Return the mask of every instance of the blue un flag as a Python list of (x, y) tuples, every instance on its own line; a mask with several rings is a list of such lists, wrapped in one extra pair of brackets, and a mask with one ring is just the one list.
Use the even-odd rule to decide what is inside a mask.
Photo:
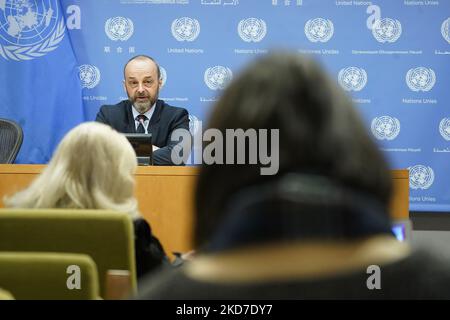
[(78, 124), (84, 121), (84, 115), (82, 97), (82, 90), (78, 76), (77, 62), (66, 27), (64, 14), (59, 0), (0, 0), (0, 117), (14, 120), (22, 126), (24, 133), (23, 145), (16, 160), (17, 163), (46, 163), (50, 159), (54, 149), (66, 132)]

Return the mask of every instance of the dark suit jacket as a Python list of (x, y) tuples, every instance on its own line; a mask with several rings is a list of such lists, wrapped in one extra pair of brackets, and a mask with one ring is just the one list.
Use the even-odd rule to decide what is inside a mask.
[[(171, 151), (178, 142), (172, 142), (170, 138), (172, 133), (175, 129), (181, 128), (189, 130), (189, 120), (188, 113), (186, 109), (174, 107), (169, 105), (162, 100), (157, 100), (154, 112), (150, 120), (148, 128), (148, 132), (152, 134), (152, 144), (160, 148), (153, 153), (154, 165), (173, 165), (171, 158)], [(136, 133), (135, 121), (132, 112), (132, 103), (128, 100), (124, 100), (115, 105), (103, 105), (97, 115), (96, 121), (109, 125), (116, 130), (123, 133)]]

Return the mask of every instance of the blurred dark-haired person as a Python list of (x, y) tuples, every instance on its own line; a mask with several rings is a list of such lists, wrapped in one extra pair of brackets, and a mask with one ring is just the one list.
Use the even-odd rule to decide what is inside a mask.
[(387, 164), (370, 137), (350, 100), (316, 63), (300, 56), (287, 53), (275, 53), (259, 59), (242, 72), (227, 88), (213, 110), (208, 127), (217, 129), (225, 134), (226, 129), (279, 129), (279, 172), (275, 175), (261, 175), (259, 165), (230, 165), (222, 164), (202, 165), (196, 188), (195, 240), (197, 248), (197, 257), (180, 269), (148, 279), (142, 284), (141, 299), (344, 299), (450, 298), (450, 264), (425, 251), (416, 250), (397, 240), (392, 234), (388, 210), (391, 194), (391, 179)]
[(62, 208), (85, 209), (100, 209), (115, 210), (129, 213), (134, 223), (136, 268), (138, 278), (169, 263), (162, 246), (157, 238), (153, 236), (150, 226), (142, 217), (138, 210), (138, 204), (134, 196), (135, 180), (134, 175), (137, 165), (136, 154), (127, 139), (109, 126), (94, 122), (88, 122), (79, 125), (71, 130), (60, 143), (47, 167), (27, 188), (3, 200), (7, 207), (26, 208)]

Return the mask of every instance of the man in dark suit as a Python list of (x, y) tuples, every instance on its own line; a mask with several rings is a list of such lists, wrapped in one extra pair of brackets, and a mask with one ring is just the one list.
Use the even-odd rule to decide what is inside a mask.
[(174, 130), (179, 129), (184, 129), (189, 131), (189, 120), (188, 113), (186, 109), (174, 107), (169, 105), (162, 100), (158, 99), (159, 91), (162, 84), (159, 67), (152, 57), (140, 55), (130, 59), (124, 67), (124, 87), (130, 100), (124, 100), (115, 105), (103, 105), (97, 115), (96, 121), (104, 123), (109, 125), (118, 131), (124, 133), (151, 133), (153, 146), (153, 159), (155, 165), (173, 165), (171, 155), (172, 149), (179, 143), (176, 141), (171, 141), (171, 135)]

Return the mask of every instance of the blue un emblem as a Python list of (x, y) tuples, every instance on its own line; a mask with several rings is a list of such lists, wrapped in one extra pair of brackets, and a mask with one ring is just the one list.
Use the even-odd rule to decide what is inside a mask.
[(338, 75), (338, 81), (342, 88), (347, 91), (358, 91), (362, 90), (365, 86), (367, 82), (367, 74), (365, 70), (361, 68), (355, 67), (350, 67), (341, 69)]
[(443, 118), (440, 122), (439, 127), (439, 131), (442, 136), (445, 140), (450, 141), (450, 118)]
[(416, 165), (408, 168), (409, 170), (410, 189), (427, 189), (433, 184), (434, 178), (434, 173), (431, 167), (426, 166), (422, 165)]
[(396, 138), (400, 132), (400, 123), (398, 119), (394, 117), (386, 116), (380, 116), (382, 117), (377, 117), (372, 120), (371, 126), (371, 130), (374, 136), (379, 140), (392, 140)]
[(319, 18), (309, 19), (305, 25), (305, 34), (309, 41), (314, 42), (326, 42), (330, 40), (333, 35), (334, 31), (334, 27), (332, 21), (327, 19)]
[(266, 24), (264, 20), (255, 18), (249, 18), (240, 21), (238, 25), (238, 33), (242, 40), (249, 42), (259, 42), (266, 36), (267, 30)]
[(401, 23), (397, 20), (395, 20), (388, 18), (384, 18), (375, 21), (374, 25), (372, 27), (372, 33), (375, 38), (378, 42), (383, 43), (387, 42), (392, 43), (398, 40), (401, 35), (402, 31)]
[(449, 18), (445, 20), (444, 21), (441, 26), (441, 33), (444, 39), (450, 44), (450, 18)]
[(190, 42), (195, 40), (198, 36), (200, 32), (200, 25), (198, 20), (187, 17), (181, 17), (183, 18), (175, 19), (172, 23), (171, 28), (172, 34), (177, 41), (186, 41)]
[(159, 65), (160, 73), (161, 86), (164, 86), (167, 80), (167, 74), (166, 69), (160, 66)]
[(428, 91), (432, 89), (436, 81), (435, 73), (432, 69), (423, 67), (418, 67), (409, 70), (406, 75), (406, 82), (409, 88), (413, 91)]
[(115, 17), (107, 19), (105, 23), (105, 33), (111, 40), (116, 41), (120, 40), (121, 41), (125, 41), (129, 39), (133, 35), (134, 29), (134, 25), (131, 19), (123, 17)]
[(30, 60), (44, 55), (51, 51), (55, 50), (63, 38), (65, 31), (65, 25), (64, 20), (59, 10), (59, 5), (57, 0), (43, 0), (39, 1), (29, 0), (0, 0), (0, 56), (7, 60)]
[(95, 66), (87, 64), (86, 64), (79, 66), (79, 78), (81, 82), (82, 87), (85, 88), (91, 89), (98, 85), (98, 84), (100, 80), (100, 73), (99, 69)]
[(232, 71), (228, 68), (221, 66), (216, 66), (207, 69), (204, 74), (204, 80), (206, 85), (212, 90), (221, 90), (225, 89), (226, 85), (231, 81), (232, 77)]

